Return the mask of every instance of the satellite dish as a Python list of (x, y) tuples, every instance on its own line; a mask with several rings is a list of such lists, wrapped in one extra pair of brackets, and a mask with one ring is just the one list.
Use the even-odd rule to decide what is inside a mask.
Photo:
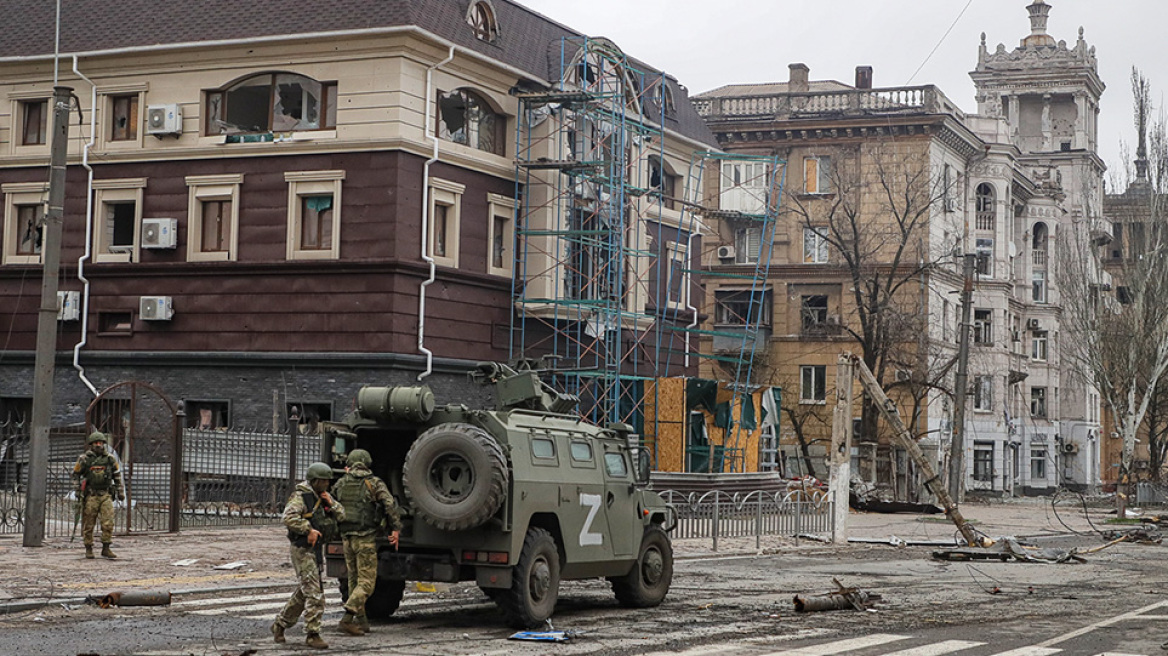
[(1015, 243), (1011, 241), (1008, 244), (1008, 255), (1012, 258), (1017, 256), (1017, 248)]

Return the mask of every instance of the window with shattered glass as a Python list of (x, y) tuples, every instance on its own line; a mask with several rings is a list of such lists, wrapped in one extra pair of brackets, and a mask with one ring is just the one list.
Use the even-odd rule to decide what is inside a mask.
[(43, 215), (43, 205), (19, 205), (16, 210), (18, 219), (17, 223), (19, 232), (15, 251), (16, 255), (38, 255), (41, 251), (43, 232), (43, 226), (41, 222)]
[(206, 133), (210, 135), (305, 131), (335, 128), (336, 104), (336, 83), (319, 82), (305, 76), (287, 73), (255, 75), (238, 82), (225, 89), (206, 92)]
[(476, 38), (488, 42), (492, 42), (498, 37), (498, 29), (493, 10), (488, 3), (479, 1), (472, 4), (469, 8), (467, 16), (467, 23), (471, 26)]
[(501, 132), (504, 126), (504, 118), (494, 112), (482, 98), (470, 91), (460, 89), (447, 93), (440, 93), (438, 99), (438, 126), (440, 138), (488, 152), (500, 155), (504, 154)]

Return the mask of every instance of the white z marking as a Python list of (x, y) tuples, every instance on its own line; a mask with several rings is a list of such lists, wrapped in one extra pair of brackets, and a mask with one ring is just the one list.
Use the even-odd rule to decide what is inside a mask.
[(589, 513), (586, 519), (579, 535), (579, 546), (599, 546), (603, 544), (603, 534), (591, 531), (592, 525), (600, 509), (602, 501), (602, 495), (580, 493), (580, 504), (590, 508)]

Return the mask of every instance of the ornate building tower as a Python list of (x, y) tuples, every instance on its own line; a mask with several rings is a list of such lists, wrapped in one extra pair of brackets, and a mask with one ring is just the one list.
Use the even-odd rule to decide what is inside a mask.
[[(990, 53), (983, 32), (976, 69), (972, 73), (980, 113), (986, 126), (995, 124), (994, 135), (978, 130), (987, 141), (998, 142), (988, 149), (986, 161), (971, 172), (971, 187), (988, 192), (986, 207), (993, 207), (1007, 224), (993, 238), (1007, 241), (1007, 298), (990, 298), (999, 292), (992, 284), (982, 285), (974, 302), (994, 307), (1008, 302), (1005, 314), (1011, 334), (1007, 377), (992, 374), (1001, 363), (987, 352), (982, 366), (986, 384), (1000, 389), (1004, 383), (1006, 395), (982, 411), (980, 434), (999, 433), (996, 426), (1005, 423), (1005, 441), (973, 445), (973, 462), (983, 462), (982, 472), (974, 471), (974, 481), (992, 480), (994, 490), (1043, 493), (1058, 486), (1087, 488), (1099, 482), (1099, 400), (1094, 388), (1069, 372), (1070, 363), (1059, 354), (1062, 298), (1052, 275), (1057, 266), (1055, 245), (1060, 233), (1083, 221), (1092, 227), (1101, 224), (1104, 163), (1096, 153), (1099, 101), (1105, 87), (1098, 74), (1095, 50), (1086, 43), (1081, 26), (1073, 48), (1046, 33), (1051, 7), (1043, 0), (1035, 0), (1027, 7), (1032, 30), (1013, 51), (1000, 44)], [(994, 162), (1008, 163), (1015, 172), (1010, 179), (978, 178), (978, 169), (991, 170)], [(1008, 203), (989, 204), (995, 199), (1009, 199)], [(975, 413), (973, 430), (977, 433), (979, 419)], [(993, 448), (991, 455), (977, 451)]]

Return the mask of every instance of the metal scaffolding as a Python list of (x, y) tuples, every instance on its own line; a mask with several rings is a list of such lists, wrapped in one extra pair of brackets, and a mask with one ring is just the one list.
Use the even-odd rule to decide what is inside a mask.
[[(559, 43), (560, 77), (552, 89), (521, 93), (517, 138), (515, 254), (511, 358), (544, 361), (546, 377), (558, 390), (579, 396), (582, 416), (600, 423), (623, 422), (641, 433), (645, 383), (659, 377), (696, 374), (696, 339), (704, 296), (696, 281), (701, 264), (698, 251), (702, 234), (710, 231), (702, 216), (716, 216), (721, 205), (704, 190), (702, 176), (708, 162), (757, 162), (774, 177), (780, 167), (765, 164), (775, 159), (706, 153), (694, 154), (685, 173), (675, 176), (665, 149), (665, 118), (672, 113), (673, 96), (663, 74), (637, 65), (608, 40), (574, 36)], [(764, 191), (768, 233), (773, 236), (773, 188)], [(757, 309), (745, 319), (757, 323), (760, 313)]]

